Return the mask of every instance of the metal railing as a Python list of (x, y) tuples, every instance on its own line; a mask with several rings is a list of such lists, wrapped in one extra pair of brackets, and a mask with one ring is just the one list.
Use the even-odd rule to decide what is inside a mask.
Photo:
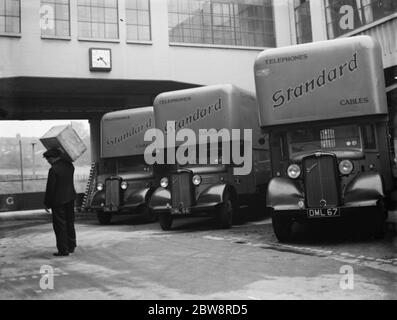
[[(22, 179), (21, 180), (21, 175), (0, 175), (0, 183), (3, 182), (20, 182)], [(25, 181), (40, 180), (46, 180), (48, 176), (49, 175), (24, 175), (23, 180)], [(89, 179), (89, 175), (78, 175), (74, 174), (74, 180), (77, 181), (82, 181), (87, 180)]]

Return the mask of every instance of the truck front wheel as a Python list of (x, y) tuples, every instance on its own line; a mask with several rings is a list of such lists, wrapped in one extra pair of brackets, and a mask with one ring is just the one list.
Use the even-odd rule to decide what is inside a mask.
[(159, 222), (162, 229), (163, 230), (165, 231), (170, 230), (172, 225), (173, 219), (170, 213), (166, 212), (168, 213), (160, 213), (159, 216)]
[(292, 219), (288, 217), (281, 217), (273, 214), (272, 219), (272, 223), (275, 235), (280, 242), (286, 242), (290, 240), (291, 240), (292, 234)]
[(218, 228), (223, 229), (227, 229), (231, 228), (233, 220), (233, 216), (237, 211), (236, 205), (232, 198), (230, 192), (225, 192), (223, 202), (217, 210), (216, 215), (216, 221)]
[(373, 236), (377, 239), (380, 239), (384, 237), (385, 233), (385, 222), (387, 218), (387, 210), (386, 208), (383, 200), (379, 200), (378, 206), (375, 215), (372, 220), (372, 232)]
[(147, 205), (143, 205), (138, 209), (138, 213), (143, 215), (144, 218), (146, 222), (154, 222), (157, 220), (157, 216), (153, 210)]
[(100, 224), (103, 225), (109, 225), (111, 223), (112, 215), (109, 213), (105, 213), (102, 211), (97, 211), (97, 218)]

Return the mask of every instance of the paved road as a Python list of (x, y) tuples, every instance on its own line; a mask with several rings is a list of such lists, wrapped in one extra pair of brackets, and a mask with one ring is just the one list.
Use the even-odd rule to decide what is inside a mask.
[[(56, 258), (52, 256), (55, 241), (51, 224), (44, 219), (32, 220), (2, 221), (0, 227), (0, 299), (211, 299), (259, 300), (264, 299), (397, 299), (397, 236), (390, 231), (383, 240), (361, 239), (343, 231), (340, 226), (305, 226), (296, 228), (294, 241), (288, 245), (278, 243), (273, 233), (270, 220), (251, 221), (228, 230), (214, 230), (209, 219), (182, 219), (175, 221), (173, 231), (163, 232), (157, 223), (145, 224), (138, 218), (118, 217), (111, 226), (99, 226), (94, 219), (80, 220), (76, 224), (79, 245), (75, 253), (68, 257)], [(40, 273), (40, 267), (50, 265), (54, 271), (54, 289), (44, 289), (40, 287), (40, 280), (48, 284)], [(354, 289), (342, 289), (340, 284), (346, 283), (344, 270), (352, 270), (354, 275)]]

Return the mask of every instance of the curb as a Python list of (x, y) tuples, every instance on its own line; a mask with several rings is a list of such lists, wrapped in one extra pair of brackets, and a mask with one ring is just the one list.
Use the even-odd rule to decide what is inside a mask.
[[(0, 212), (0, 221), (15, 220), (49, 220), (53, 217), (51, 213), (47, 213), (43, 208), (39, 210), (17, 211), (8, 211)], [(386, 225), (390, 226), (390, 227), (395, 229), (397, 224), (397, 211), (389, 211), (388, 218), (386, 221)], [(96, 217), (95, 213), (91, 212), (80, 212), (76, 210), (75, 215), (76, 220), (87, 218), (94, 218)]]
[[(17, 211), (12, 211), (0, 212), (0, 221), (23, 220), (52, 220), (52, 216), (51, 212), (49, 213), (48, 213), (43, 209), (39, 210)], [(97, 216), (93, 213), (85, 212), (81, 212), (75, 211), (75, 219), (78, 220), (88, 218), (93, 218)]]

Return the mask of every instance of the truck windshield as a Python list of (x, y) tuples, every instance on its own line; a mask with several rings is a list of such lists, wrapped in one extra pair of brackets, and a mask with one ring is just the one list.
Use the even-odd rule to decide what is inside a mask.
[(334, 126), (311, 128), (302, 128), (289, 131), (288, 136), (289, 146), (291, 155), (306, 154), (309, 152), (322, 151), (356, 151), (361, 152), (362, 148), (362, 144), (359, 127), (355, 125), (347, 125), (345, 126)]
[(122, 173), (132, 173), (141, 172), (152, 171), (152, 167), (146, 164), (142, 155), (137, 155), (139, 156), (124, 157), (117, 160), (117, 170), (119, 174)]
[[(220, 165), (224, 164), (224, 160), (222, 157), (222, 143), (216, 144), (209, 144), (209, 143), (205, 145), (198, 145), (200, 144), (195, 145), (195, 156), (196, 166), (200, 163), (208, 165), (210, 164), (215, 165)], [(183, 166), (189, 166), (192, 164), (187, 164)], [(187, 156), (187, 154), (184, 155)], [(230, 149), (229, 152), (230, 154)], [(225, 163), (228, 164), (230, 163)]]

